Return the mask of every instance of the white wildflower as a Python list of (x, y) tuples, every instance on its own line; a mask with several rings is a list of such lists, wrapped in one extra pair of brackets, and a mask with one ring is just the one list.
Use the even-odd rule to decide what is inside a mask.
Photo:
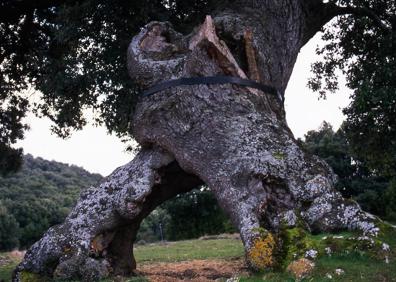
[(382, 250), (387, 252), (390, 251), (390, 246), (388, 244), (384, 243), (382, 243)]
[(332, 251), (330, 247), (326, 247), (325, 250), (326, 254), (329, 256), (331, 256)]
[(315, 259), (318, 253), (319, 252), (313, 249), (309, 249), (311, 250), (306, 251), (305, 256), (307, 258)]
[(341, 275), (345, 273), (346, 272), (342, 269), (338, 268), (335, 270), (335, 272), (337, 275)]

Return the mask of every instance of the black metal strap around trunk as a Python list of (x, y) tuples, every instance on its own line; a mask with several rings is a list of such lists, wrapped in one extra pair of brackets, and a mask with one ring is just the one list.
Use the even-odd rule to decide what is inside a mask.
[(283, 102), (282, 97), (276, 88), (262, 84), (252, 80), (244, 79), (238, 77), (226, 76), (210, 76), (208, 77), (197, 77), (183, 78), (166, 81), (158, 84), (150, 88), (142, 93), (142, 96), (146, 97), (168, 88), (183, 85), (216, 84), (234, 84), (254, 88), (273, 95)]

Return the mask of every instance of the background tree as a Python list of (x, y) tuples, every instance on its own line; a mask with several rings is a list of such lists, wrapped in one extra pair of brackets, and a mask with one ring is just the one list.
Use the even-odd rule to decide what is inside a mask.
[(358, 159), (354, 154), (351, 146), (347, 139), (343, 126), (335, 132), (329, 123), (324, 122), (318, 130), (309, 131), (305, 136), (305, 140), (301, 141), (306, 150), (322, 158), (333, 168), (334, 172), (338, 175), (339, 179), (335, 187), (345, 198), (352, 198), (358, 202), (363, 209), (388, 220), (395, 221), (394, 190), (394, 185), (391, 177), (381, 171), (370, 169), (366, 163)]
[(143, 244), (148, 242), (152, 242), (164, 240), (170, 240), (168, 236), (165, 235), (165, 228), (167, 228), (169, 223), (170, 217), (167, 211), (161, 207), (158, 207), (148, 216), (143, 220), (139, 228), (137, 235), (136, 240), (139, 244)]
[(3, 205), (1, 201), (0, 202), (0, 250), (11, 250), (18, 246), (18, 239), (20, 232), (19, 225), (15, 218), (12, 214), (9, 214), (7, 208)]
[[(206, 188), (200, 188), (187, 193), (178, 195), (174, 198), (166, 202), (152, 212), (149, 216), (144, 219), (139, 228), (136, 240), (138, 242), (142, 240), (146, 242), (158, 241), (162, 239), (169, 241), (183, 240), (197, 238), (206, 235), (214, 235), (224, 233), (232, 233), (237, 231), (232, 225), (229, 219), (220, 208), (214, 195)], [(163, 237), (161, 239), (161, 228)]]
[(338, 78), (340, 74), (346, 76), (347, 86), (353, 90), (350, 105), (343, 110), (347, 118), (344, 128), (348, 141), (354, 154), (360, 159), (365, 161), (371, 168), (395, 177), (396, 157), (396, 23), (396, 5), (394, 1), (366, 1), (328, 1), (335, 3), (345, 5), (342, 9), (353, 10), (358, 7), (357, 13), (371, 15), (367, 17), (341, 16), (324, 30), (322, 38), (327, 44), (323, 47), (317, 49), (317, 53), (322, 57), (322, 61), (314, 63), (312, 67), (313, 76), (308, 85), (323, 97), (330, 92), (334, 92), (338, 87)]
[(167, 238), (170, 240), (178, 240), (196, 238), (200, 237), (200, 236), (234, 232), (236, 231), (227, 217), (219, 206), (216, 199), (213, 195), (213, 193), (207, 189), (195, 190), (185, 194), (179, 195), (173, 199), (163, 204), (163, 208), (168, 212), (170, 219), (167, 225), (165, 225)]

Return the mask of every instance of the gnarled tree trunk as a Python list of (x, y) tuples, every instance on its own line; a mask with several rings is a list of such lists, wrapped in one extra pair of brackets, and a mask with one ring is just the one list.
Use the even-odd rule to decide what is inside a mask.
[(62, 225), (51, 228), (40, 241), (33, 245), (15, 272), (14, 281), (21, 281), (25, 275), (35, 273), (66, 278), (74, 277), (92, 280), (112, 274), (128, 274), (134, 269), (133, 244), (140, 222), (157, 206), (168, 199), (204, 184), (212, 190), (219, 203), (240, 232), (245, 248), (247, 261), (252, 268), (261, 269), (275, 264), (270, 251), (263, 254), (260, 248), (263, 242), (272, 245), (265, 230), (276, 233), (282, 225), (294, 226), (302, 220), (311, 231), (331, 231), (343, 229), (358, 229), (367, 234), (375, 234), (377, 230), (370, 215), (362, 211), (356, 203), (342, 198), (333, 188), (336, 177), (327, 164), (316, 157), (308, 155), (298, 145), (286, 123), (282, 98), (299, 50), (316, 31), (334, 12), (319, 5), (315, 6), (316, 1), (234, 1), (228, 10), (217, 12), (191, 34), (183, 35), (174, 30), (169, 23), (153, 22), (144, 27), (133, 39), (128, 50), (128, 66), (131, 77), (146, 88), (167, 80), (185, 77), (226, 75), (249, 78), (278, 89), (280, 97), (254, 89), (231, 84), (178, 86), (141, 99), (137, 107), (131, 131), (143, 148), (132, 162), (118, 169), (100, 185), (89, 189), (83, 193), (77, 205)]

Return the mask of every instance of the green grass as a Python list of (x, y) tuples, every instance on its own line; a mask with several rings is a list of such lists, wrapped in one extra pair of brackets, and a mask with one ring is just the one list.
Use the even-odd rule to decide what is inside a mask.
[[(357, 252), (334, 254), (330, 256), (324, 255), (315, 260), (315, 268), (312, 274), (307, 278), (300, 280), (303, 281), (323, 282), (338, 281), (344, 281), (381, 282), (396, 281), (396, 230), (389, 228), (377, 238), (390, 245), (391, 251), (388, 264), (381, 260), (366, 252)], [(241, 278), (239, 282), (256, 282), (260, 281), (277, 282), (291, 282), (296, 281), (291, 275), (285, 272), (265, 272)], [(331, 236), (331, 234), (319, 234), (317, 235), (310, 235), (310, 238), (316, 240), (319, 244), (323, 244), (323, 237)], [(336, 235), (350, 238), (356, 235), (352, 233), (344, 232)], [(339, 268), (345, 271), (343, 275), (337, 275), (334, 271)], [(329, 274), (331, 275), (331, 279), (326, 276)]]
[[(303, 281), (327, 282), (332, 281), (360, 281), (365, 282), (396, 281), (396, 265), (394, 261), (388, 265), (383, 262), (354, 254), (346, 256), (342, 256), (322, 257), (315, 261), (316, 266), (314, 272), (309, 277), (302, 280)], [(271, 282), (296, 281), (289, 273), (270, 272), (253, 275), (249, 277), (241, 278), (240, 282), (251, 282), (266, 281)], [(335, 274), (335, 269), (342, 268), (346, 272), (339, 276)], [(325, 275), (329, 274), (333, 277), (330, 279)]]
[[(384, 261), (362, 252), (340, 253), (329, 256), (323, 255), (315, 261), (316, 266), (311, 276), (301, 281), (363, 281), (371, 282), (382, 281), (396, 281), (396, 230), (388, 230), (386, 233), (381, 235), (380, 239), (386, 242), (390, 245), (392, 252), (389, 258), (390, 263), (386, 264)], [(242, 244), (239, 240), (231, 239), (219, 239), (217, 240), (191, 240), (167, 243), (168, 244), (155, 244), (139, 246), (135, 248), (135, 256), (138, 264), (141, 263), (148, 264), (152, 262), (173, 262), (197, 259), (229, 259), (237, 257), (243, 257), (243, 249)], [(295, 281), (290, 274), (283, 272), (278, 272), (272, 271), (252, 275), (248, 277), (241, 277), (240, 282), (270, 281), (273, 282)], [(18, 262), (12, 261), (7, 264), (0, 267), (0, 280), (10, 281), (12, 271)], [(316, 241), (322, 243), (322, 237), (330, 234), (321, 234), (310, 236)], [(136, 277), (125, 281), (136, 282), (144, 282), (146, 278)], [(342, 268), (345, 272), (343, 275), (337, 276), (334, 270), (338, 268)], [(349, 233), (337, 234), (342, 235), (346, 238), (353, 235)], [(332, 279), (326, 278), (327, 274), (331, 275)], [(5, 255), (0, 253), (0, 257)]]
[[(165, 244), (153, 244), (141, 246), (137, 246), (134, 250), (135, 257), (138, 263), (161, 262), (172, 262), (197, 259), (227, 259), (243, 256), (243, 247), (240, 240), (230, 239), (220, 239), (216, 240), (192, 240), (172, 242)], [(18, 262), (17, 261), (13, 261), (8, 264), (0, 267), (0, 280), (9, 281), (11, 280), (11, 275)], [(134, 282), (147, 281), (142, 278), (132, 278), (128, 281)], [(0, 257), (7, 255), (0, 253)]]
[[(12, 272), (18, 263), (19, 262), (15, 260), (11, 260), (10, 262), (0, 266), (0, 281), (4, 280), (5, 281), (11, 281)], [(0, 253), (0, 262), (1, 260), (1, 259), (7, 257), (6, 254), (4, 254)]]
[(172, 262), (197, 259), (224, 259), (243, 256), (244, 253), (242, 244), (240, 240), (230, 239), (220, 239), (216, 240), (191, 240), (174, 242), (166, 244), (157, 244), (140, 246), (136, 247), (134, 251), (137, 263), (158, 262)]

